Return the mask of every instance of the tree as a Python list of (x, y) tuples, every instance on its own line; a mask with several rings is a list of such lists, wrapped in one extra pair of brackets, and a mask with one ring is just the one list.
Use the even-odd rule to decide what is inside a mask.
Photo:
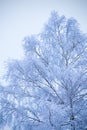
[[(36, 36), (25, 37), (23, 46), (25, 51), (25, 55), (24, 59), (20, 61), (16, 60), (12, 60), (9, 64), (7, 76), (9, 83), (2, 93), (6, 93), (6, 102), (1, 103), (1, 114), (3, 112), (7, 117), (3, 116), (4, 120), (9, 122), (7, 116), (10, 115), (12, 120), (13, 129), (17, 130), (21, 129), (26, 130), (24, 129), (38, 130), (43, 129), (50, 130), (48, 129), (61, 130), (82, 130), (86, 128), (87, 120), (85, 116), (87, 113), (86, 108), (87, 110), (87, 57), (87, 38), (85, 34), (80, 31), (79, 26), (76, 20), (72, 18), (66, 19), (65, 16), (59, 16), (56, 12), (52, 12), (47, 24), (46, 24), (42, 33)], [(5, 108), (4, 110), (4, 106), (6, 106)]]

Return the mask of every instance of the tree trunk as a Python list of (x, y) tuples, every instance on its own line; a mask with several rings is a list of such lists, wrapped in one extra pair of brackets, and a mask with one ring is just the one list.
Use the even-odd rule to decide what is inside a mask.
[(75, 119), (73, 111), (73, 105), (72, 98), (70, 98), (70, 124), (71, 130), (76, 130), (75, 127)]
[[(75, 130), (75, 126), (74, 117), (72, 118), (71, 116), (70, 121), (71, 130)], [(73, 116), (73, 115), (72, 114), (72, 116)]]

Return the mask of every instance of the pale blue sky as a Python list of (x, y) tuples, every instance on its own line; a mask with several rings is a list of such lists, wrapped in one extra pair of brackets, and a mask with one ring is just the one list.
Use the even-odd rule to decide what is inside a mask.
[(87, 32), (87, 16), (86, 18), (87, 10), (87, 0), (0, 0), (0, 72), (2, 75), (3, 71), (3, 61), (5, 61), (9, 58), (20, 58), (23, 54), (22, 45), (22, 41), (24, 37), (29, 35), (32, 34), (36, 34), (40, 32), (43, 27), (43, 25), (47, 20), (49, 16), (51, 11), (54, 10), (58, 11), (61, 16), (61, 14), (66, 15), (66, 17), (75, 17), (80, 24), (81, 28), (84, 32)]

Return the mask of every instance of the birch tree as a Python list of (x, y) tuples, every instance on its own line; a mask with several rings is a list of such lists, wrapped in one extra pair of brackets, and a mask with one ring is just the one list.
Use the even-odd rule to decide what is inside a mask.
[[(81, 130), (86, 129), (87, 125), (87, 116), (86, 118), (87, 110), (87, 71), (87, 39), (86, 35), (79, 29), (79, 25), (73, 17), (68, 19), (64, 16), (59, 16), (56, 12), (52, 12), (47, 24), (45, 24), (43, 31), (39, 34), (35, 36), (25, 37), (23, 42), (23, 46), (25, 53), (24, 59), (20, 60), (13, 60), (9, 63), (7, 77), (9, 82), (9, 86), (4, 90), (6, 94), (6, 102), (2, 103), (5, 105), (9, 103), (9, 107), (5, 107), (9, 109), (4, 109), (3, 105), (1, 105), (1, 112), (7, 112), (11, 116), (13, 128), (16, 130), (23, 129), (23, 130), (27, 129), (36, 130), (44, 129), (49, 130)], [(3, 120), (5, 117), (3, 115)], [(5, 119), (8, 120), (8, 118)]]

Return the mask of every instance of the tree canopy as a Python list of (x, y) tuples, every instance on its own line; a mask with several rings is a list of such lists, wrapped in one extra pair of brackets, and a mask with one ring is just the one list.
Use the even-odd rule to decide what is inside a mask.
[(0, 88), (0, 124), (1, 128), (7, 125), (13, 130), (53, 130), (86, 130), (87, 128), (87, 70), (87, 36), (81, 31), (77, 22), (73, 17), (68, 19), (64, 16), (59, 16), (57, 12), (53, 11), (47, 23), (44, 27), (41, 33), (37, 35), (33, 35), (28, 37), (25, 37), (23, 41), (23, 46), (25, 54), (24, 59), (20, 60), (13, 60), (9, 61), (7, 74), (6, 75), (9, 83), (8, 86), (3, 87), (2, 85)]

